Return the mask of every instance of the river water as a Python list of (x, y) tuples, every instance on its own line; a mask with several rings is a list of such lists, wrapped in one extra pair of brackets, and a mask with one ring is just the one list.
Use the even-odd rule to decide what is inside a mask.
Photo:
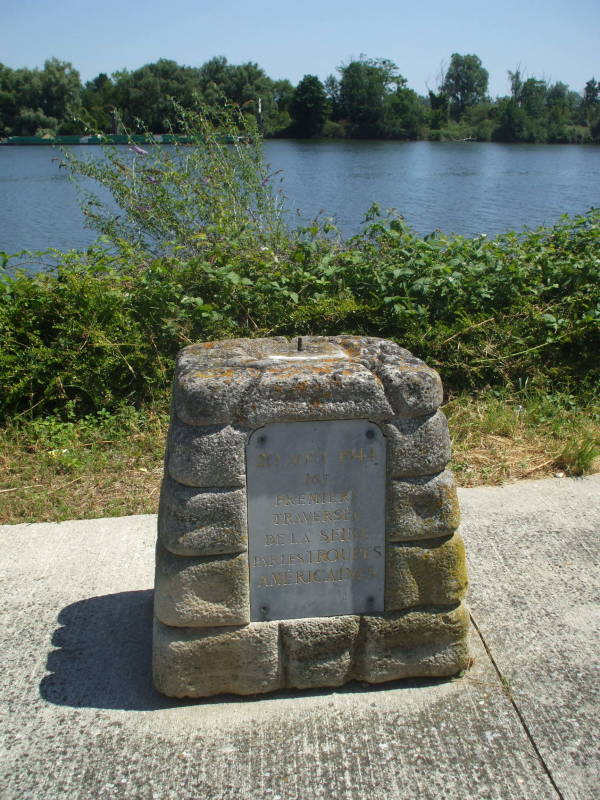
[[(274, 140), (265, 142), (265, 156), (273, 171), (283, 170), (277, 177), (286, 196), (291, 224), (303, 223), (317, 215), (335, 218), (345, 236), (358, 232), (367, 209), (375, 201), (384, 209), (393, 208), (421, 235), (437, 229), (469, 236), (482, 233), (491, 234), (554, 223), (562, 213), (582, 213), (592, 206), (600, 206), (600, 147), (571, 145), (509, 145), (485, 143), (460, 143)], [(38, 250), (53, 247), (63, 250), (88, 246), (96, 234), (85, 227), (73, 185), (58, 164), (59, 151), (43, 146), (0, 146), (0, 250), (11, 253), (24, 249)], [(89, 154), (95, 147), (75, 147)]]

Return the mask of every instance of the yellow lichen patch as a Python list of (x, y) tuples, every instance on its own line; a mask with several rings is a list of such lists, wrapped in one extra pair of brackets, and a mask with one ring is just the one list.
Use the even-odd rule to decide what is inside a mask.
[(398, 362), (400, 363), (392, 364), (393, 368), (399, 371), (413, 373), (427, 372), (433, 374), (435, 370), (433, 370), (425, 364), (412, 364), (404, 362)]
[(388, 544), (386, 560), (386, 612), (422, 605), (449, 605), (459, 602), (465, 594), (468, 585), (464, 544), (460, 535), (456, 534), (450, 538), (433, 543), (407, 544)]
[(238, 375), (238, 371), (232, 368), (210, 368), (208, 369), (195, 371), (191, 374), (193, 378), (200, 380), (222, 380), (226, 382), (231, 382)]

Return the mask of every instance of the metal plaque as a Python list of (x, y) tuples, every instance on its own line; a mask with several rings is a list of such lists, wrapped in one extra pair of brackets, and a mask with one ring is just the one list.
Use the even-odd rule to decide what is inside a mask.
[(337, 420), (317, 422), (271, 423), (255, 431), (247, 444), (247, 480), (251, 621), (383, 612), (384, 608), (385, 536), (385, 438), (378, 426), (366, 420)]

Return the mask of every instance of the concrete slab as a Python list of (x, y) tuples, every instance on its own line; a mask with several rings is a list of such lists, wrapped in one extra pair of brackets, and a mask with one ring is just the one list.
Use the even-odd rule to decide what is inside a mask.
[(594, 798), (600, 770), (592, 755), (595, 699), (592, 669), (598, 662), (598, 644), (591, 639), (593, 606), (591, 536), (599, 528), (599, 476), (581, 481), (541, 481), (495, 489), (463, 489), (464, 529), (470, 556), (474, 618), (493, 657), (493, 662), (475, 630), (471, 641), (476, 664), (464, 678), (448, 682), (420, 681), (374, 687), (354, 684), (339, 690), (240, 698), (226, 697), (197, 702), (167, 700), (153, 691), (150, 675), (151, 618), (155, 525), (153, 516), (0, 527), (1, 654), (2, 740), (0, 795), (7, 800), (126, 798), (194, 800), (352, 798), (513, 798), (520, 800), (563, 797)]
[(598, 746), (598, 720), (600, 706), (600, 475), (582, 479), (529, 481), (499, 488), (489, 487), (459, 491), (464, 521), (462, 531), (466, 541), (472, 581), (470, 606), (472, 614), (530, 734), (563, 797), (574, 800), (600, 795), (600, 762)]

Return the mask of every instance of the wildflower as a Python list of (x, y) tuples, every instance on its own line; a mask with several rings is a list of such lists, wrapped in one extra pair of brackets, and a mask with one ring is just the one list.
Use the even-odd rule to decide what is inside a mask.
[(135, 144), (133, 144), (133, 145), (129, 147), (129, 150), (134, 152), (140, 155), (147, 155), (149, 151), (147, 151)]

